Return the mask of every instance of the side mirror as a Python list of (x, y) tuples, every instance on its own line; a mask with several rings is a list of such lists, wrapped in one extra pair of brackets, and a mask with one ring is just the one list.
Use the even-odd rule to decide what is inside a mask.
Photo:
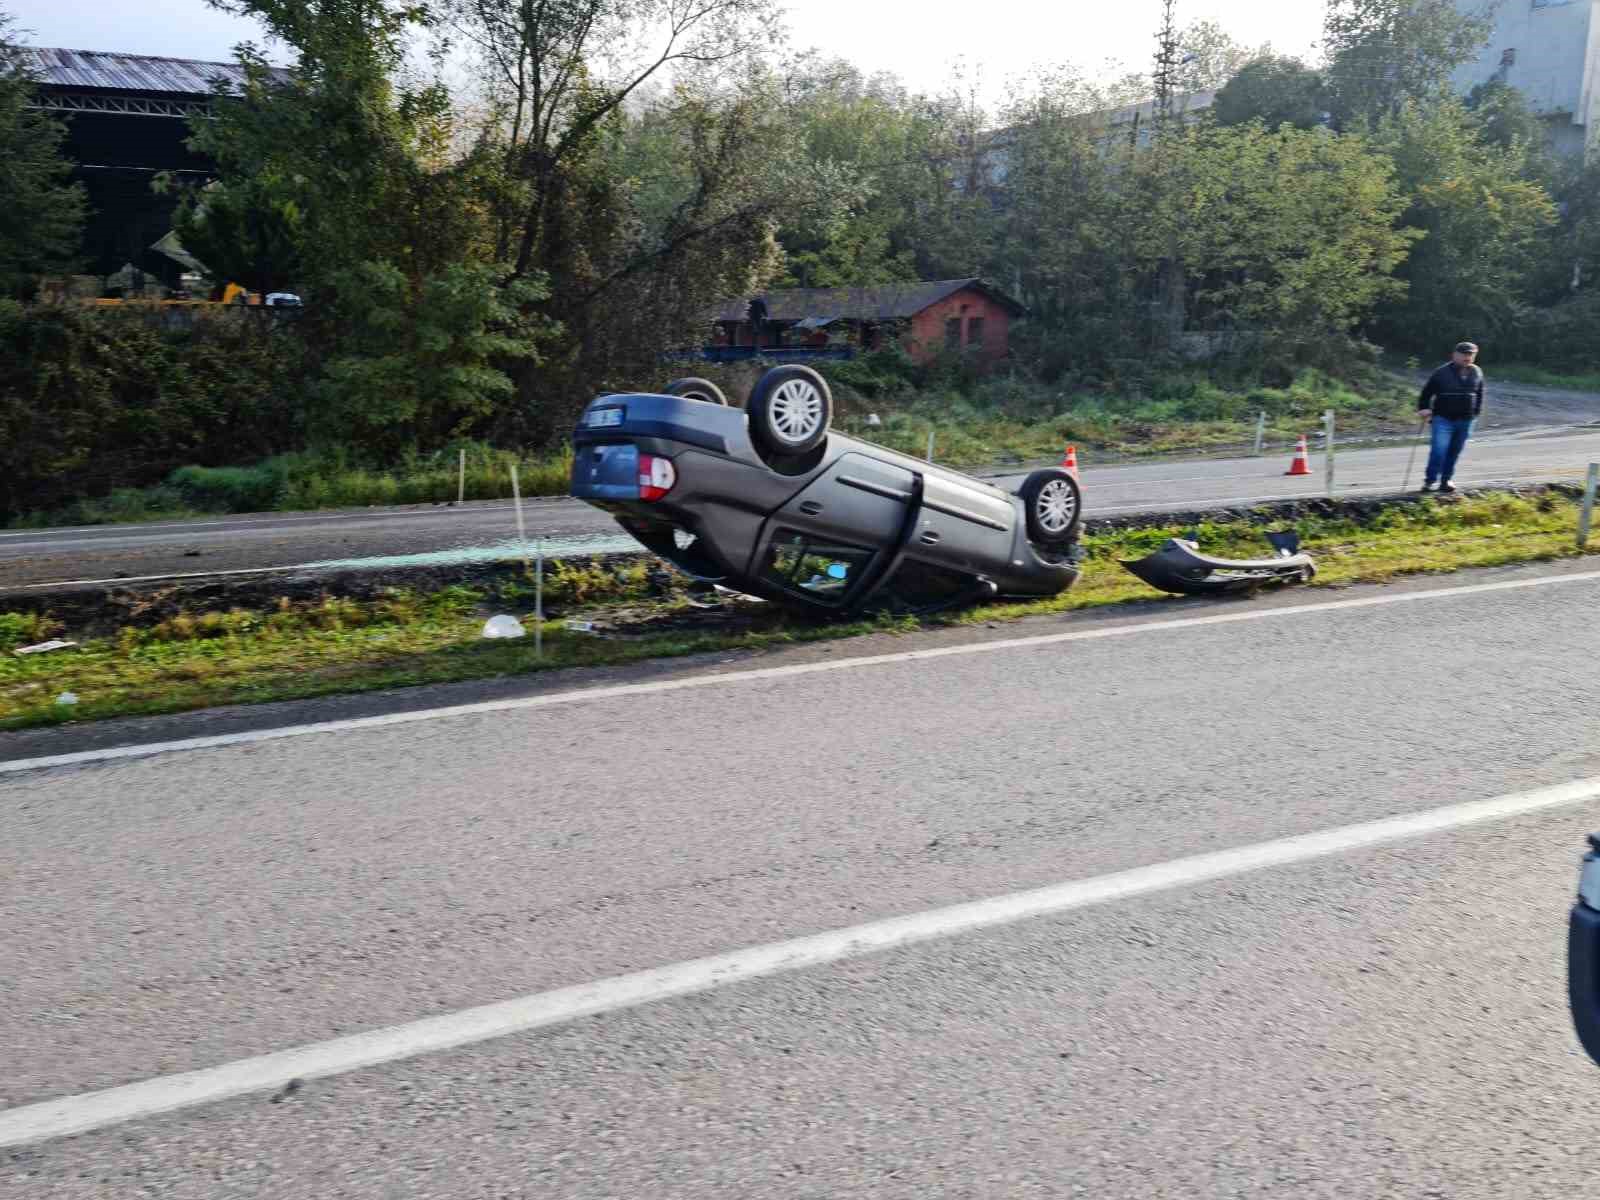
[(1600, 834), (1591, 834), (1588, 839), (1590, 847), (1582, 862), (1578, 893), (1569, 917), (1568, 960), (1569, 999), (1575, 1028), (1580, 1042), (1590, 1057), (1600, 1064)]

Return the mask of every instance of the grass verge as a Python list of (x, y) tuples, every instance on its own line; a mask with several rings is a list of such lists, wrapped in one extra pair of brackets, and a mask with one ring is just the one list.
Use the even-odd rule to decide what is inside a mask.
[[(225, 704), (252, 703), (640, 661), (714, 651), (757, 651), (777, 646), (942, 625), (1013, 619), (1162, 597), (1115, 565), (1117, 560), (1147, 554), (1180, 529), (1175, 525), (1147, 525), (1094, 534), (1086, 541), (1090, 556), (1080, 585), (1057, 598), (1029, 603), (1003, 603), (923, 621), (886, 616), (844, 624), (810, 624), (767, 605), (731, 602), (715, 613), (694, 607), (680, 594), (658, 592), (643, 562), (612, 567), (564, 565), (551, 578), (550, 600), (597, 623), (598, 634), (569, 629), (563, 619), (546, 622), (544, 658), (535, 658), (532, 641), (484, 641), (479, 633), (489, 611), (528, 612), (530, 589), (488, 595), (483, 589), (456, 585), (427, 595), (398, 590), (370, 599), (282, 600), (267, 609), (175, 614), (158, 623), (84, 638), (81, 648), (47, 655), (0, 657), (0, 729), (11, 730), (66, 721), (174, 712)], [(1292, 522), (1319, 564), (1318, 586), (1385, 581), (1397, 576), (1575, 557), (1576, 501), (1553, 491), (1524, 496), (1502, 493), (1396, 504), (1342, 517), (1303, 517)], [(1201, 545), (1220, 556), (1254, 556), (1266, 553), (1260, 523), (1243, 519), (1200, 525)], [(46, 613), (0, 613), (0, 651), (65, 632)], [(56, 697), (69, 692), (79, 697), (76, 706), (59, 705)]]
[[(1414, 401), (1408, 390), (1389, 380), (1360, 392), (1314, 371), (1304, 371), (1289, 387), (1226, 387), (1197, 376), (1180, 376), (1165, 385), (1161, 394), (1070, 395), (1019, 381), (997, 379), (983, 382), (969, 400), (958, 393), (920, 395), (908, 401), (878, 406), (861, 399), (844, 406), (839, 425), (848, 432), (921, 458), (932, 433), (937, 461), (957, 467), (1058, 458), (1069, 442), (1090, 455), (1125, 458), (1248, 446), (1254, 439), (1258, 415), (1265, 414), (1265, 438), (1274, 443), (1287, 443), (1320, 427), (1321, 413), (1334, 409), (1340, 437), (1403, 432), (1412, 428)], [(866, 414), (877, 411), (882, 425), (869, 427)]]

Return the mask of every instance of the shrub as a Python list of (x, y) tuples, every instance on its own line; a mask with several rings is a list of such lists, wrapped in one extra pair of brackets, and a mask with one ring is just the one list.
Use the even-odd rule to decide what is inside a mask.
[(261, 458), (294, 444), (299, 434), (293, 397), (300, 364), (300, 344), (291, 332), (235, 310), (195, 319), (187, 328), (167, 328), (161, 309), (104, 310), (80, 306), (0, 302), (0, 519), (156, 483), (184, 463), (219, 464)]

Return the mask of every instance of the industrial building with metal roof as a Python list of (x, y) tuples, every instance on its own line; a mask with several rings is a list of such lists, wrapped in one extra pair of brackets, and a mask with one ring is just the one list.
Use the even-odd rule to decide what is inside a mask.
[(176, 283), (184, 265), (155, 248), (170, 233), (178, 198), (174, 193), (158, 194), (151, 186), (158, 175), (169, 174), (190, 182), (204, 181), (214, 172), (214, 163), (188, 145), (192, 121), (205, 118), (218, 96), (237, 89), (244, 82), (244, 69), (238, 64), (61, 48), (23, 47), (20, 64), (37, 81), (33, 106), (60, 116), (68, 126), (66, 149), (89, 196), (91, 213), (84, 239), (87, 272), (109, 277), (127, 265), (168, 286)]

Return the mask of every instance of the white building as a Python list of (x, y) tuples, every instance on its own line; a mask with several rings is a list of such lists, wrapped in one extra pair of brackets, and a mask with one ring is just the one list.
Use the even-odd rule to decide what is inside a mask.
[[(1151, 99), (1140, 103), (1092, 116), (1104, 123), (1106, 140), (1127, 139), (1135, 140), (1140, 144), (1148, 144), (1156, 116), (1157, 100)], [(1217, 92), (1213, 90), (1174, 93), (1173, 114), (1185, 122), (1194, 120), (1213, 106)]]
[[(1549, 128), (1552, 148), (1563, 154), (1579, 155), (1600, 130), (1600, 0), (1500, 0), (1488, 46), (1479, 58), (1457, 70), (1453, 82), (1463, 96), (1479, 85), (1499, 80), (1521, 91)], [(1486, 0), (1455, 0), (1464, 12), (1483, 12)]]

